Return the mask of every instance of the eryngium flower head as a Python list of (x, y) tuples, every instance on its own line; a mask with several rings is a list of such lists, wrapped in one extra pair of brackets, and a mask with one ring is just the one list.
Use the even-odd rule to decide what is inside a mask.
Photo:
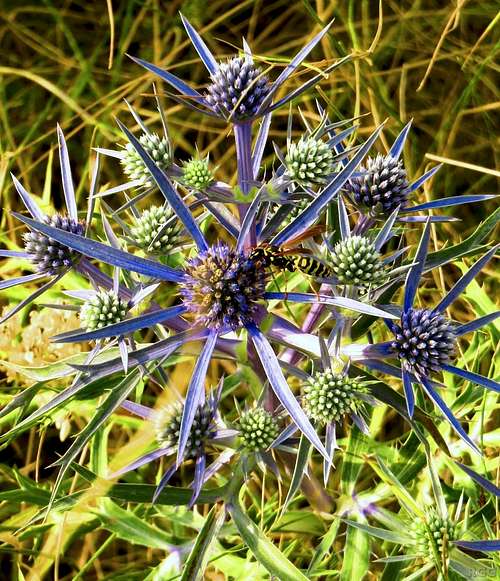
[(227, 245), (220, 243), (211, 247), (194, 258), (188, 260), (185, 267), (186, 279), (179, 285), (184, 304), (190, 312), (194, 314), (196, 322), (215, 330), (229, 329), (234, 330), (252, 321), (259, 300), (263, 298), (266, 282), (266, 269), (261, 268), (246, 256), (231, 249)]
[(455, 354), (456, 342), (456, 336), (449, 320), (440, 313), (427, 309), (410, 309), (402, 314), (400, 324), (394, 326), (395, 339), (392, 343), (392, 347), (401, 361), (403, 368), (411, 372), (427, 377), (431, 371), (439, 371), (442, 364), (447, 364)]
[[(199, 406), (196, 412), (189, 437), (187, 441), (185, 456), (186, 459), (196, 457), (202, 452), (207, 441), (214, 436), (216, 431), (213, 420), (213, 413), (209, 404), (205, 404)], [(179, 439), (183, 408), (179, 401), (157, 412), (154, 421), (157, 441), (164, 447), (173, 447), (177, 446)]]
[(262, 450), (266, 450), (278, 436), (279, 432), (278, 424), (271, 414), (262, 408), (257, 408), (247, 411), (242, 414), (239, 420), (239, 428), (242, 444), (245, 449), (256, 452)]
[(360, 175), (351, 178), (345, 186), (347, 191), (356, 205), (367, 210), (370, 215), (389, 214), (399, 206), (403, 207), (407, 205), (409, 184), (403, 162), (392, 157), (379, 154), (374, 158), (368, 158), (366, 167), (362, 166), (358, 170)]
[(197, 190), (203, 191), (214, 182), (214, 176), (209, 166), (208, 159), (203, 159), (193, 158), (184, 164), (182, 171), (182, 182), (187, 185)]
[(127, 302), (122, 300), (113, 290), (99, 290), (92, 298), (87, 300), (83, 305), (80, 311), (80, 318), (82, 326), (88, 331), (93, 331), (124, 320), (128, 310), (128, 306)]
[[(31, 260), (35, 265), (39, 272), (51, 275), (55, 275), (59, 273), (63, 270), (72, 266), (78, 261), (81, 255), (67, 247), (41, 233), (34, 231), (30, 231), (23, 235), (25, 251), (29, 254)], [(50, 226), (78, 235), (83, 236), (85, 231), (85, 221), (77, 221), (67, 216), (56, 214), (52, 217), (46, 216), (43, 221)]]
[[(138, 246), (147, 252), (154, 253), (165, 254), (178, 245), (182, 229), (172, 210), (167, 206), (152, 206), (142, 212), (140, 216), (136, 218), (135, 223), (130, 229), (132, 237)], [(169, 222), (168, 226), (165, 225)]]
[(333, 172), (334, 167), (334, 155), (328, 144), (321, 140), (318, 140), (313, 137), (301, 137), (299, 141), (290, 144), (285, 160), (288, 175), (294, 181), (304, 186), (309, 186), (324, 183), (329, 175)]
[[(139, 141), (145, 150), (155, 162), (159, 168), (165, 171), (171, 165), (172, 159), (171, 150), (169, 140), (154, 133), (148, 134), (144, 133), (140, 136)], [(121, 161), (125, 174), (132, 180), (139, 180), (144, 185), (151, 186), (155, 183), (143, 161), (139, 154), (130, 142), (125, 145), (125, 154)]]
[(212, 83), (207, 87), (206, 101), (221, 115), (226, 119), (230, 118), (235, 121), (242, 120), (254, 117), (269, 91), (270, 85), (267, 77), (262, 72), (261, 68), (240, 57), (234, 57), (226, 63), (221, 63), (217, 71), (211, 75)]
[(354, 235), (338, 242), (333, 249), (329, 256), (329, 263), (337, 279), (344, 284), (366, 287), (372, 285), (380, 284), (385, 281), (386, 276), (379, 252), (375, 248), (374, 244), (368, 239), (364, 237)]
[(304, 386), (302, 402), (306, 413), (313, 419), (323, 424), (340, 421), (343, 417), (352, 413), (356, 413), (361, 403), (356, 394), (366, 391), (361, 381), (355, 378), (350, 378), (346, 375), (334, 373), (330, 368), (329, 370), (316, 372)]
[(417, 546), (418, 554), (431, 560), (435, 560), (435, 551), (440, 555), (448, 552), (447, 547), (450, 542), (456, 539), (456, 524), (448, 518), (443, 518), (433, 509), (427, 512), (425, 520), (417, 517), (412, 526), (414, 539)]

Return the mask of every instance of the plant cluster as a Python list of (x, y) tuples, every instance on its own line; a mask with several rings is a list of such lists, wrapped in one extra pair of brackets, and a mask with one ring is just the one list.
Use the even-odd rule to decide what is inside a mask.
[[(200, 572), (227, 515), (260, 564), (279, 579), (305, 579), (314, 573), (314, 562), (304, 574), (265, 537), (242, 507), (245, 484), (260, 470), (288, 484), (282, 515), (304, 485), (311, 456), (323, 460), (323, 484), (313, 481), (319, 496), (331, 480), (337, 456), (366, 438), (375, 447), (369, 424), (377, 406), (388, 406), (412, 427), (410, 447), (424, 447), (433, 487), (423, 508), (411, 496), (409, 475), (398, 474), (373, 452), (365, 459), (382, 480), (398, 488), (399, 509), (387, 504), (386, 489), (365, 493), (346, 486), (337, 506), (338, 523), (316, 559), (320, 562), (333, 545), (340, 521), (347, 525), (350, 534), (365, 533), (395, 548), (386, 549), (386, 563), (403, 563), (413, 577), (434, 569), (441, 577), (492, 567), (499, 544), (491, 528), (491, 505), (474, 513), (459, 491), (452, 518), (428, 449), (431, 438), (441, 447), (453, 469), (498, 497), (498, 489), (466, 466), (452, 462), (455, 450), (484, 454), (480, 440), (446, 402), (443, 372), (471, 383), (466, 405), (500, 389), (499, 382), (460, 366), (461, 339), (494, 322), (498, 311), (462, 323), (451, 319), (448, 310), (498, 250), (482, 244), (493, 226), (483, 227), (470, 244), (429, 252), (431, 229), (454, 218), (429, 211), (488, 200), (490, 194), (445, 196), (416, 204), (416, 191), (438, 171), (439, 165), (412, 181), (401, 157), (412, 123), (403, 126), (387, 153), (370, 156), (384, 125), (356, 144), (357, 119), (331, 120), (329, 113), (317, 102), (318, 126), (305, 120), (305, 134), (293, 141), (291, 108), (286, 152), (278, 143), (273, 167), (261, 167), (274, 114), (350, 59), (343, 58), (281, 97), (282, 87), (329, 30), (325, 27), (275, 76), (259, 65), (245, 41), (239, 54), (223, 62), (216, 59), (194, 28), (184, 19), (185, 30), (207, 70), (206, 88), (199, 91), (171, 73), (139, 58), (133, 59), (172, 88), (175, 100), (229, 128), (236, 142), (237, 187), (220, 181), (208, 157), (176, 160), (164, 113), (157, 97), (163, 134), (153, 133), (138, 113), (130, 108), (141, 135), (117, 121), (127, 141), (115, 150), (98, 149), (86, 208), (78, 209), (64, 133), (57, 127), (65, 211), (47, 216), (17, 178), (12, 179), (29, 215), (13, 214), (27, 228), (21, 248), (0, 250), (1, 257), (25, 260), (27, 274), (0, 282), (0, 290), (35, 282), (40, 286), (1, 317), (3, 324), (57, 283), (68, 282), (63, 301), (48, 308), (78, 312), (80, 326), (54, 336), (56, 344), (90, 344), (90, 351), (69, 357), (48, 380), (68, 379), (47, 401), (36, 400), (39, 383), (12, 397), (0, 416), (16, 413), (16, 421), (0, 438), (5, 443), (78, 401), (98, 402), (89, 420), (55, 464), (59, 473), (39, 520), (64, 507), (66, 477), (71, 470), (91, 483), (100, 475), (125, 498), (115, 481), (121, 477), (133, 488), (135, 475), (149, 465), (162, 467), (146, 501), (154, 504), (213, 504), (194, 545), (172, 545), (171, 552)], [(150, 431), (148, 443), (123, 461), (118, 450), (116, 471), (98, 475), (78, 462), (88, 443), (101, 435), (113, 413), (135, 418), (138, 431)], [(418, 293), (434, 271), (461, 258), (480, 255), (435, 306), (423, 306)], [(102, 155), (120, 160), (124, 183), (99, 192), (99, 171)], [(195, 349), (183, 395), (170, 377), (172, 361)], [(243, 409), (234, 401), (237, 389), (246, 388), (254, 401)], [(419, 231), (420, 244), (404, 246), (407, 233)], [(400, 379), (401, 391), (389, 386), (383, 378)], [(162, 206), (150, 201), (158, 192), (164, 197)], [(226, 372), (211, 362), (224, 359)], [(122, 195), (118, 208), (109, 205)]]

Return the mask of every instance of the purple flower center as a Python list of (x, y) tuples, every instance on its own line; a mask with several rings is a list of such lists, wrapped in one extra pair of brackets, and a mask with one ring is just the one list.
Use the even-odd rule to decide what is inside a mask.
[(456, 342), (456, 337), (450, 321), (440, 313), (427, 309), (411, 309), (402, 315), (400, 325), (394, 325), (393, 331), (395, 336), (392, 347), (401, 361), (403, 366), (407, 370), (423, 376), (428, 376), (431, 371), (440, 371), (442, 364), (447, 364), (455, 354)]
[(194, 314), (196, 322), (216, 331), (234, 330), (243, 326), (252, 321), (257, 307), (257, 302), (263, 298), (266, 284), (266, 270), (257, 265), (245, 255), (231, 249), (226, 245), (221, 243), (213, 246), (196, 257), (188, 260), (185, 268), (186, 280), (179, 285), (184, 304), (190, 312)]

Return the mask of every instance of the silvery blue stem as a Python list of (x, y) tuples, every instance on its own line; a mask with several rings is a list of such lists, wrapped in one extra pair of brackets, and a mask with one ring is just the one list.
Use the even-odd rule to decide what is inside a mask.
[[(238, 184), (242, 193), (246, 196), (250, 192), (254, 178), (252, 166), (252, 122), (234, 123), (234, 133), (235, 137), (237, 161), (238, 179)], [(256, 246), (256, 235), (255, 224), (249, 231), (248, 239), (245, 244), (245, 247)], [(240, 223), (242, 223), (249, 206), (247, 203), (240, 203), (238, 206), (240, 218)]]

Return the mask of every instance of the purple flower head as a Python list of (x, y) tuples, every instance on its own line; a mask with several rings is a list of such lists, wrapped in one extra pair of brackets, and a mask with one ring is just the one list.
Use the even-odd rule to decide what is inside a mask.
[[(72, 268), (82, 255), (70, 249), (70, 248), (43, 234), (35, 231), (29, 231), (23, 235), (24, 245), (25, 251), (38, 272), (49, 275), (56, 275), (67, 269)], [(77, 220), (68, 216), (59, 214), (51, 216), (44, 216), (43, 221), (50, 226), (78, 235), (83, 236), (85, 231), (85, 222), (82, 220)]]
[(427, 309), (416, 309), (412, 308), (402, 314), (400, 324), (393, 324), (392, 329), (395, 337), (391, 346), (399, 359), (403, 368), (408, 371), (420, 375), (427, 376), (432, 371), (438, 371), (454, 357), (456, 348), (456, 336), (451, 322), (443, 314)]
[(239, 121), (250, 118), (255, 117), (259, 108), (270, 90), (270, 84), (267, 76), (263, 74), (262, 70), (252, 62), (240, 57), (234, 57), (225, 63), (221, 63), (215, 73), (211, 74), (211, 84), (207, 87), (206, 102), (224, 118)]
[(267, 280), (266, 269), (258, 266), (243, 253), (232, 249), (222, 242), (209, 248), (188, 261), (185, 266), (186, 279), (179, 285), (184, 304), (188, 311), (194, 314), (196, 322), (214, 330), (235, 329), (240, 328), (253, 321), (257, 306), (257, 302), (263, 298)]
[(352, 198), (356, 205), (364, 209), (367, 214), (374, 216), (381, 214), (387, 215), (397, 208), (406, 208), (410, 191), (406, 172), (402, 161), (389, 155), (385, 156), (379, 154), (374, 158), (368, 158), (366, 165), (359, 168), (357, 175), (352, 177), (346, 184), (346, 190)]

